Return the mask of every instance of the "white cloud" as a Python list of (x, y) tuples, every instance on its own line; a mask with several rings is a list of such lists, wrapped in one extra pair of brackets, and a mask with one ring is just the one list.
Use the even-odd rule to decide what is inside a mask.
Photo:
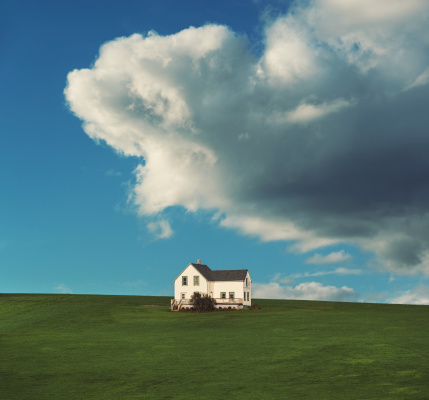
[(166, 220), (160, 220), (152, 222), (151, 222), (147, 224), (147, 227), (150, 232), (158, 239), (165, 239), (171, 237), (174, 233), (170, 226), (169, 222)]
[(330, 253), (324, 256), (318, 253), (315, 254), (311, 257), (306, 260), (306, 263), (311, 264), (329, 264), (345, 262), (351, 258), (351, 255), (342, 250), (339, 251)]
[(60, 293), (65, 294), (72, 294), (71, 288), (70, 290), (64, 283), (62, 283), (57, 285), (54, 288), (54, 290)]
[(260, 284), (254, 283), (252, 286), (252, 294), (253, 298), (286, 299), (316, 300), (325, 301), (352, 301), (356, 300), (358, 294), (351, 288), (344, 286), (340, 288), (333, 286), (325, 286), (317, 282), (308, 282), (302, 283), (294, 287), (282, 285), (276, 282), (272, 282), (265, 284)]
[(352, 104), (350, 101), (346, 101), (342, 99), (338, 99), (331, 103), (313, 104), (304, 103), (300, 104), (297, 108), (289, 112), (283, 117), (277, 117), (278, 122), (305, 123), (309, 122), (316, 119), (320, 118), (332, 113), (338, 112)]
[(407, 291), (405, 291), (398, 296), (390, 300), (390, 304), (406, 304), (425, 305), (429, 305), (429, 287), (422, 285)]
[(359, 269), (352, 269), (339, 267), (334, 270), (326, 271), (309, 272), (294, 274), (289, 276), (288, 278), (297, 279), (301, 278), (314, 277), (329, 275), (359, 275), (363, 273), (363, 270)]
[[(382, 0), (368, 7), (368, 1), (315, 0), (296, 4), (291, 12), (274, 20), (264, 31), (264, 48), (258, 56), (252, 53), (248, 41), (221, 24), (192, 27), (167, 37), (155, 33), (119, 38), (103, 45), (93, 68), (70, 71), (65, 95), (72, 111), (82, 120), (85, 132), (96, 141), (103, 141), (120, 153), (145, 159), (135, 170), (136, 178), (132, 198), (140, 216), (156, 220), (167, 207), (180, 206), (189, 211), (206, 210), (222, 216), (219, 224), (265, 241), (278, 240), (287, 241), (289, 250), (302, 253), (339, 242), (355, 244), (375, 252), (387, 268), (407, 273), (428, 270), (426, 252), (429, 221), (427, 178), (429, 171), (425, 149), (429, 144), (427, 133), (429, 116), (420, 108), (429, 101), (427, 92), (402, 88), (427, 84), (427, 70), (429, 63), (429, 3), (425, 1)], [(148, 229), (161, 239), (173, 234), (167, 220), (148, 223)], [(396, 238), (394, 232), (401, 232), (401, 239)]]
[(408, 90), (416, 87), (423, 86), (429, 84), (429, 68), (428, 68), (422, 72), (411, 84), (407, 86), (405, 90)]
[(313, 38), (305, 26), (302, 26), (291, 14), (287, 16), (276, 20), (266, 31), (266, 50), (261, 60), (258, 70), (259, 75), (274, 81), (274, 84), (279, 81), (283, 83), (295, 83), (318, 74), (317, 51)]

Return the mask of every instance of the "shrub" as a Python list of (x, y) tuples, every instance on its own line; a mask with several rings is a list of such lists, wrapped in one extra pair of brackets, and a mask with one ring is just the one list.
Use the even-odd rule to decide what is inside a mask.
[(194, 293), (191, 297), (191, 304), (193, 305), (193, 309), (194, 309), (198, 312), (207, 312), (212, 311), (215, 307), (215, 300), (212, 298), (207, 294)]

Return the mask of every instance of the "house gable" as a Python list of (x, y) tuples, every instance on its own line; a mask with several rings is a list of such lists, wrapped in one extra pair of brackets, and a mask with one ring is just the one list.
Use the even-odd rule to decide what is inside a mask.
[(191, 263), (192, 264), (189, 264), (175, 280), (175, 282), (182, 278), (180, 277), (187, 276), (200, 276), (207, 282), (208, 280), (206, 276), (200, 271), (196, 267), (196, 265)]

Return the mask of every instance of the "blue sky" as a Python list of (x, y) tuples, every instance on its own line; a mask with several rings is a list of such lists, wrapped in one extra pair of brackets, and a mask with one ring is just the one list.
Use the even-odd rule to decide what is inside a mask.
[(428, 4), (424, 1), (305, 1), (293, 3), (285, 1), (146, 1), (34, 2), (17, 0), (0, 5), (0, 45), (0, 189), (0, 292), (173, 295), (173, 281), (189, 262), (199, 259), (213, 269), (249, 268), (253, 281), (254, 297), (429, 304), (428, 192), (429, 166), (426, 155), (429, 142), (427, 106), (429, 98)]

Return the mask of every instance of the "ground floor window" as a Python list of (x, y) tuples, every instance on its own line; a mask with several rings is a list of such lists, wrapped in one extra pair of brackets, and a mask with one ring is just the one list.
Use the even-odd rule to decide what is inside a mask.
[(226, 292), (221, 292), (220, 294), (222, 299), (226, 299)]
[(250, 293), (251, 292), (247, 292), (247, 301), (249, 301)]
[(235, 295), (235, 293), (233, 292), (229, 292), (229, 299), (234, 299)]
[(181, 293), (181, 299), (185, 299), (186, 297), (186, 293)]

